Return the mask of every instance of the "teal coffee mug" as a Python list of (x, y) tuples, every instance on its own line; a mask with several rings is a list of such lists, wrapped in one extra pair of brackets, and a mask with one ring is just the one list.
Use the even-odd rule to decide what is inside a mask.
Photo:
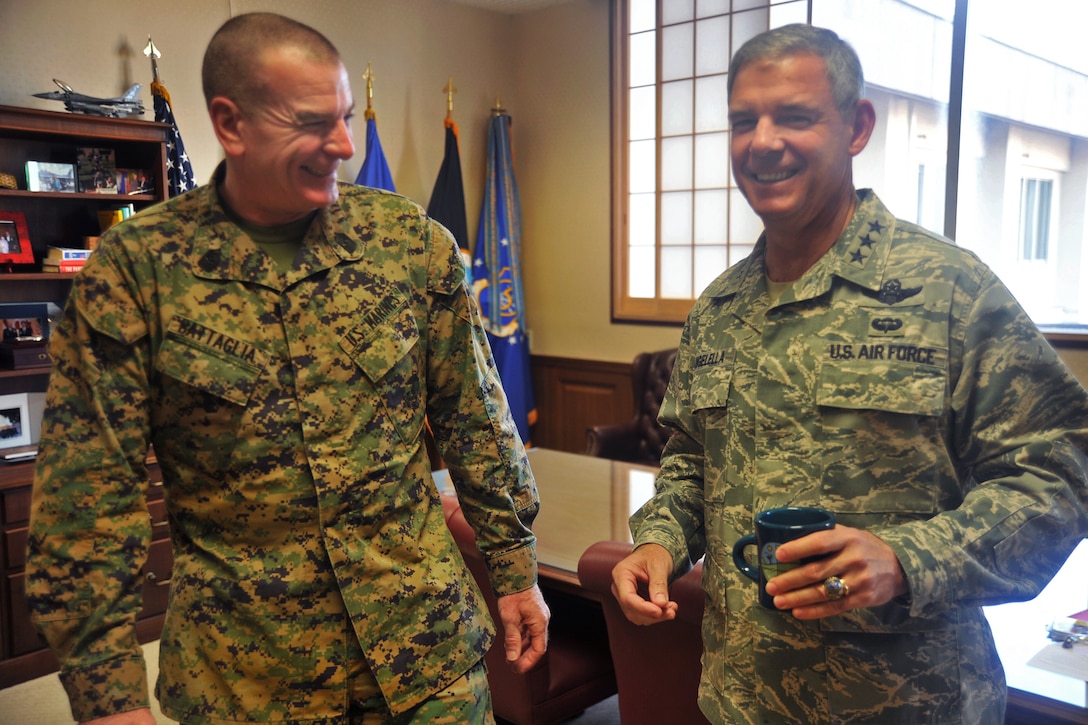
[[(835, 514), (821, 508), (793, 506), (769, 509), (760, 513), (755, 517), (755, 532), (739, 538), (733, 547), (733, 560), (739, 570), (759, 585), (758, 599), (763, 608), (776, 609), (772, 598), (766, 591), (766, 582), (776, 576), (811, 560), (807, 559), (799, 562), (782, 563), (777, 560), (776, 553), (778, 547), (782, 544), (818, 531), (833, 529), (836, 524)], [(758, 551), (758, 567), (752, 566), (744, 556), (744, 550), (749, 546), (756, 546)]]

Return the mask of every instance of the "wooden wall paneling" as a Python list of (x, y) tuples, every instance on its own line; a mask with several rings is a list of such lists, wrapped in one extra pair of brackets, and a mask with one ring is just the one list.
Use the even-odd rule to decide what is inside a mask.
[(532, 442), (538, 446), (582, 454), (586, 449), (586, 429), (594, 425), (624, 422), (633, 415), (630, 369), (630, 364), (543, 356), (533, 356), (531, 362), (538, 415), (538, 420), (533, 429)]

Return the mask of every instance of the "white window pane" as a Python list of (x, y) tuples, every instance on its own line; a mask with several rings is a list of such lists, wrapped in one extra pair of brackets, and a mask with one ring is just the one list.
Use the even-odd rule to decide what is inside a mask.
[(629, 0), (629, 32), (632, 33), (654, 29), (656, 16), (656, 0)]
[(754, 245), (741, 245), (731, 244), (729, 248), (729, 264), (730, 266), (734, 265), (751, 254), (754, 249)]
[(662, 25), (667, 25), (690, 20), (693, 18), (694, 8), (694, 4), (693, 0), (666, 0), (662, 5)]
[(656, 41), (655, 32), (650, 31), (630, 36), (629, 41), (629, 86), (633, 87), (649, 85), (653, 85), (656, 81)]
[(794, 0), (796, 1), (771, 6), (769, 14), (769, 28), (775, 28), (794, 23), (808, 23), (808, 9), (806, 0)]
[(692, 249), (688, 247), (670, 247), (662, 249), (661, 258), (661, 297), (668, 299), (693, 299), (692, 266)]
[(723, 189), (713, 191), (699, 191), (695, 193), (695, 203), (694, 244), (699, 245), (718, 245), (727, 243), (728, 221), (727, 217), (728, 201), (728, 192)]
[(686, 23), (682, 25), (667, 27), (662, 30), (662, 81), (691, 77), (693, 66), (693, 23)]
[(630, 140), (636, 140), (653, 139), (656, 134), (656, 95), (654, 86), (647, 86), (638, 88), (634, 88), (629, 91), (629, 130)]
[(730, 0), (697, 0), (696, 16), (700, 18), (708, 17), (725, 13), (730, 10)]
[(763, 230), (763, 223), (755, 214), (741, 193), (735, 189), (729, 192), (730, 198), (730, 213), (729, 238), (731, 243), (741, 245), (755, 243)]
[(656, 267), (655, 248), (638, 247), (640, 248), (628, 248), (629, 277), (628, 282), (628, 296), (635, 298), (654, 298), (656, 291), (655, 275)]
[(656, 209), (655, 205), (656, 193), (648, 194), (633, 194), (629, 196), (628, 215), (628, 244), (632, 247), (654, 247), (656, 243)]
[(696, 54), (695, 69), (696, 75), (704, 75), (727, 72), (730, 58), (729, 38), (730, 26), (730, 16), (722, 16), (710, 19), (698, 21), (696, 25)]
[(702, 134), (695, 137), (695, 156), (696, 162), (694, 187), (701, 188), (727, 187), (729, 180), (729, 138), (727, 133), (716, 133), (714, 134)]
[(724, 245), (709, 247), (699, 247), (694, 250), (694, 291), (696, 297), (718, 276), (728, 268), (728, 248)]
[(644, 141), (634, 141), (629, 144), (629, 193), (651, 192), (655, 191), (656, 176), (655, 143), (652, 139)]
[(698, 78), (695, 82), (695, 132), (724, 131), (728, 129), (728, 112), (727, 75), (715, 75), (703, 78)]
[(733, 11), (738, 11), (749, 10), (749, 9), (766, 7), (772, 0), (733, 0)]
[(693, 128), (693, 83), (690, 79), (662, 84), (662, 136), (668, 136), (691, 133)]
[(732, 36), (732, 51), (739, 49), (743, 43), (769, 28), (768, 21), (768, 13), (766, 9), (737, 13), (732, 16), (733, 21)]
[(674, 192), (661, 194), (661, 245), (690, 245), (692, 240), (692, 194), (688, 192)]
[(692, 184), (692, 141), (691, 137), (662, 138), (661, 147), (661, 190), (690, 189)]

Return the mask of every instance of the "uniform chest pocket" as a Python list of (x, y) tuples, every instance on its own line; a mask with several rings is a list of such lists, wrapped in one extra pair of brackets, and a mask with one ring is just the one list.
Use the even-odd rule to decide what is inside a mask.
[(819, 373), (815, 393), (824, 468), (821, 485), (827, 506), (838, 513), (856, 513), (866, 518), (842, 521), (849, 525), (888, 523), (887, 515), (926, 516), (936, 513), (939, 496), (937, 476), (944, 457), (941, 429), (947, 384), (947, 352), (934, 349), (922, 362), (885, 360), (878, 363), (862, 360), (824, 364)]
[(734, 358), (735, 354), (733, 350), (722, 350), (697, 354), (692, 358), (693, 368), (691, 375), (690, 393), (692, 409), (697, 412), (726, 408), (734, 373)]
[(416, 440), (422, 427), (425, 413), (425, 382), (422, 378), (422, 364), (419, 358), (419, 332), (415, 317), (406, 302), (402, 302), (375, 326), (362, 325), (354, 329), (340, 341), (340, 346), (371, 383), (393, 430), (406, 443)]
[(202, 328), (197, 335), (182, 331), (187, 323), (173, 323), (156, 356), (156, 369), (160, 377), (161, 396), (153, 414), (157, 433), (155, 444), (159, 451), (173, 451), (208, 471), (218, 471), (228, 464), (238, 438), (241, 422), (265, 368), (265, 354), (252, 345)]

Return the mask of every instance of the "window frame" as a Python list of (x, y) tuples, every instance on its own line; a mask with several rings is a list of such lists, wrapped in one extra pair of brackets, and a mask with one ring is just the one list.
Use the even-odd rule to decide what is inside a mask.
[[(631, 276), (630, 269), (628, 215), (630, 199), (628, 152), (630, 141), (630, 120), (628, 108), (629, 80), (629, 0), (612, 0), (612, 62), (611, 66), (612, 130), (611, 279), (612, 301), (611, 318), (613, 322), (669, 325), (674, 326), (683, 323), (702, 290), (695, 290), (694, 298), (633, 297), (629, 295)], [(933, 230), (955, 240), (959, 199), (960, 153), (963, 116), (964, 75), (969, 0), (955, 0), (952, 21), (952, 40), (944, 172), (945, 177), (943, 228)], [(661, 96), (663, 88), (660, 14), (663, 0), (656, 0), (658, 23), (655, 28), (657, 46), (655, 84), (655, 215), (654, 277), (656, 294), (660, 296), (662, 268), (661, 208), (662, 204), (661, 172), (662, 125)], [(1083, 329), (1039, 325), (1049, 339), (1088, 344), (1088, 322)], [(813, 0), (802, 0), (803, 11), (811, 24), (813, 15)], [(731, 266), (733, 249), (751, 246), (756, 240), (745, 240), (745, 244), (734, 244), (727, 238)], [(731, 172), (728, 186), (731, 206), (736, 188)]]

